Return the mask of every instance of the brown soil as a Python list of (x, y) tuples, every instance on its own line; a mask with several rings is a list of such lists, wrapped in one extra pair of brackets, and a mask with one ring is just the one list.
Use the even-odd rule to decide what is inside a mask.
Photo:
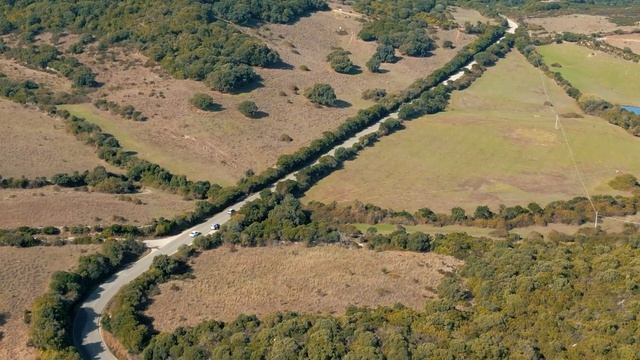
[(67, 245), (62, 247), (45, 247), (23, 248), (0, 247), (0, 293), (0, 316), (4, 317), (4, 322), (0, 320), (0, 332), (4, 335), (0, 336), (0, 359), (36, 359), (37, 357), (35, 349), (28, 347), (29, 327), (23, 321), (24, 311), (29, 309), (37, 296), (46, 292), (50, 277), (55, 271), (68, 270), (76, 266), (79, 256), (97, 251), (100, 246), (92, 245)]
[[(87, 192), (50, 186), (44, 188), (23, 190), (10, 189), (0, 190), (0, 228), (12, 228), (20, 226), (48, 226), (110, 224), (117, 222), (143, 225), (158, 217), (171, 217), (179, 213), (193, 209), (194, 203), (186, 200), (182, 200), (180, 196), (170, 194), (157, 190), (146, 190), (139, 194), (125, 195), (124, 196), (94, 192)], [(141, 199), (142, 204), (135, 204), (132, 200)]]
[(35, 109), (31, 109), (4, 99), (0, 99), (0, 127), (2, 131), (0, 143), (0, 152), (2, 156), (0, 163), (0, 174), (4, 177), (16, 177), (25, 176), (31, 178), (38, 176), (51, 176), (57, 173), (88, 170), (100, 165), (113, 170), (108, 164), (97, 157), (92, 148), (82, 143), (66, 131), (62, 121), (48, 116)]
[(154, 319), (154, 328), (165, 331), (174, 329), (178, 326), (193, 325), (207, 319), (233, 320), (241, 313), (263, 315), (279, 311), (292, 311), (328, 314), (342, 314), (349, 305), (367, 306), (390, 305), (401, 303), (417, 309), (421, 309), (426, 299), (435, 297), (435, 289), (446, 272), (450, 272), (462, 263), (458, 260), (437, 254), (390, 251), (378, 252), (365, 249), (352, 249), (336, 246), (323, 246), (308, 248), (301, 245), (285, 245), (263, 248), (241, 248), (234, 252), (227, 247), (205, 252), (193, 261), (193, 279), (171, 281), (160, 286), (160, 294), (154, 297), (147, 314)]
[[(382, 74), (372, 74), (365, 70), (359, 75), (346, 75), (334, 73), (325, 60), (326, 55), (337, 45), (353, 52), (352, 60), (362, 68), (375, 50), (376, 44), (363, 42), (356, 37), (362, 23), (355, 17), (339, 11), (326, 11), (304, 18), (292, 25), (270, 25), (256, 29), (241, 29), (261, 38), (280, 53), (283, 60), (292, 67), (285, 69), (256, 69), (263, 79), (261, 86), (247, 93), (232, 95), (209, 91), (203, 83), (189, 80), (177, 80), (167, 75), (158, 67), (144, 67), (148, 59), (136, 52), (126, 52), (120, 48), (112, 50), (110, 56), (101, 57), (90, 51), (77, 57), (98, 72), (98, 80), (106, 84), (92, 95), (125, 104), (131, 104), (150, 118), (146, 123), (127, 121), (101, 111), (101, 126), (118, 137), (126, 147), (138, 152), (141, 157), (157, 163), (177, 173), (186, 174), (195, 179), (207, 179), (227, 184), (235, 182), (249, 168), (259, 171), (273, 165), (280, 154), (292, 152), (320, 136), (322, 132), (334, 128), (359, 109), (372, 104), (360, 98), (362, 90), (378, 87), (393, 92), (404, 88), (417, 78), (426, 76), (454, 56), (457, 50), (439, 48), (432, 57), (424, 58), (404, 58), (395, 64), (386, 64), (382, 67), (389, 72)], [(333, 108), (323, 108), (312, 105), (301, 94), (302, 90), (318, 82), (330, 83), (334, 88), (343, 105)], [(208, 93), (224, 107), (223, 111), (212, 113), (202, 112), (190, 106), (189, 100), (195, 92)], [(255, 101), (260, 109), (269, 116), (259, 119), (247, 119), (236, 110), (238, 103), (248, 99)], [(450, 39), (459, 47), (469, 42), (472, 38), (455, 30), (438, 32), (438, 44)], [(284, 133), (294, 138), (291, 142), (279, 141)], [(306, 65), (311, 71), (301, 71), (300, 65)], [(300, 89), (299, 94), (292, 90), (295, 85)]]

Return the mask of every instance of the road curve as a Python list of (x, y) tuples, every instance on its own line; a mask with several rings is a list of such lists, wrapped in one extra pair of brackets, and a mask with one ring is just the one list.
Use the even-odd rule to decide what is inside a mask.
[[(259, 194), (255, 193), (242, 200), (237, 202), (223, 211), (213, 216), (203, 223), (188, 229), (177, 235), (164, 238), (143, 241), (151, 250), (147, 255), (112, 276), (93, 291), (88, 296), (78, 309), (73, 324), (73, 340), (83, 359), (117, 360), (105, 344), (100, 330), (100, 323), (101, 315), (109, 302), (121, 288), (139, 276), (150, 268), (153, 258), (158, 255), (173, 255), (181, 245), (190, 245), (193, 240), (188, 234), (193, 231), (197, 231), (206, 234), (210, 232), (210, 225), (214, 223), (222, 224), (228, 221), (230, 217), (226, 210), (233, 209), (238, 209), (246, 203), (258, 198)], [(356, 134), (341, 144), (328, 151), (325, 155), (333, 155), (338, 147), (349, 147), (356, 143), (361, 137), (375, 132), (379, 129), (380, 123), (387, 119), (397, 117), (397, 112), (389, 115), (383, 119)], [(472, 62), (463, 69), (448, 78), (444, 83), (456, 80), (463, 76), (465, 69), (470, 69), (476, 62)], [(518, 26), (516, 22), (507, 18), (509, 25), (507, 32), (513, 34)], [(290, 179), (295, 179), (295, 171), (282, 178), (278, 182)], [(275, 188), (275, 183), (271, 188)]]

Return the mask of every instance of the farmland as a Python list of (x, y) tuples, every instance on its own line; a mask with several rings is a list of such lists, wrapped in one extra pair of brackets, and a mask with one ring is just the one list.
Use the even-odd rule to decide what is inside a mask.
[[(149, 65), (148, 59), (137, 51), (115, 48), (102, 55), (91, 49), (77, 57), (93, 69), (103, 86), (90, 96), (93, 100), (101, 98), (123, 104), (130, 104), (150, 118), (145, 122), (127, 121), (109, 113), (95, 109), (90, 103), (64, 107), (75, 114), (84, 116), (118, 138), (125, 148), (138, 152), (140, 157), (159, 164), (175, 173), (187, 175), (191, 178), (211, 180), (226, 185), (234, 183), (249, 169), (258, 172), (274, 164), (279, 155), (292, 152), (340, 124), (346, 117), (373, 103), (361, 99), (362, 90), (384, 87), (390, 93), (406, 88), (418, 77), (425, 76), (451, 59), (458, 50), (439, 47), (432, 56), (423, 58), (404, 57), (395, 64), (382, 64), (383, 73), (373, 74), (366, 70), (365, 64), (374, 52), (377, 44), (360, 40), (356, 35), (362, 26), (357, 14), (347, 13), (348, 6), (343, 12), (331, 11), (315, 13), (291, 25), (271, 24), (256, 28), (241, 28), (246, 32), (258, 38), (277, 51), (287, 65), (279, 68), (255, 68), (262, 80), (260, 85), (248, 93), (236, 94), (225, 94), (209, 90), (201, 81), (174, 79), (158, 66)], [(319, 107), (312, 104), (302, 95), (304, 89), (318, 82), (332, 84), (340, 102), (338, 107)], [(358, 75), (339, 74), (332, 70), (325, 58), (335, 47), (341, 47), (350, 52), (352, 61), (363, 69)], [(190, 105), (189, 100), (196, 92), (209, 94), (222, 109), (216, 112), (204, 112)], [(473, 36), (453, 30), (435, 32), (438, 46), (449, 39), (459, 48), (472, 40)], [(247, 119), (236, 108), (244, 100), (252, 100), (266, 116), (259, 119)]]
[(2, 287), (0, 294), (0, 315), (3, 319), (0, 323), (0, 331), (3, 335), (0, 339), (0, 359), (31, 359), (36, 358), (36, 350), (27, 346), (29, 327), (24, 322), (24, 311), (29, 309), (35, 298), (46, 291), (51, 274), (56, 271), (72, 269), (76, 265), (79, 257), (97, 251), (98, 246), (92, 245), (67, 245), (62, 247), (47, 247), (17, 248), (3, 247), (0, 251), (0, 283)]
[(569, 43), (553, 44), (540, 47), (539, 51), (543, 56), (547, 64), (560, 64), (561, 67), (553, 67), (554, 71), (558, 71), (577, 88), (586, 94), (595, 95), (611, 102), (626, 105), (640, 105), (640, 64), (624, 60), (602, 52), (593, 50)]
[(554, 129), (555, 117), (545, 94), (546, 87), (552, 106), (561, 114), (577, 113), (561, 118), (561, 123), (587, 187), (593, 193), (610, 193), (607, 182), (619, 172), (639, 173), (640, 159), (627, 155), (640, 150), (638, 139), (601, 119), (580, 114), (577, 104), (549, 79), (529, 64), (520, 53), (513, 52), (465, 91), (454, 93), (448, 111), (435, 115), (426, 116), (406, 123), (406, 129), (383, 139), (373, 147), (364, 151), (353, 161), (345, 163), (344, 168), (323, 179), (307, 193), (306, 200), (349, 202), (357, 200), (388, 208), (411, 210), (426, 207), (445, 212), (457, 205), (469, 210), (484, 204), (492, 206), (524, 204), (533, 201), (543, 204), (584, 194), (561, 131)]
[(114, 170), (98, 158), (92, 148), (81, 143), (65, 130), (65, 126), (61, 120), (46, 116), (37, 110), (27, 108), (0, 98), (0, 125), (2, 129), (3, 139), (0, 143), (0, 150), (3, 155), (3, 159), (0, 163), (0, 174), (4, 177), (18, 177), (25, 176), (30, 178), (40, 176), (51, 176), (57, 173), (89, 170), (99, 165)]
[(0, 228), (12, 228), (20, 226), (39, 226), (88, 225), (122, 223), (145, 225), (154, 218), (167, 217), (193, 209), (194, 203), (186, 200), (182, 200), (180, 196), (166, 193), (159, 190), (146, 190), (139, 194), (119, 195), (94, 192), (79, 191), (51, 186), (38, 189), (0, 190)]
[(240, 248), (233, 251), (227, 247), (206, 252), (197, 257), (192, 265), (195, 278), (169, 282), (160, 286), (160, 294), (155, 296), (147, 314), (153, 318), (155, 329), (172, 330), (178, 326), (193, 325), (207, 319), (234, 320), (239, 313), (264, 315), (279, 311), (293, 311), (322, 314), (343, 314), (348, 305), (368, 306), (391, 305), (399, 302), (416, 309), (421, 309), (426, 300), (435, 296), (434, 291), (444, 273), (449, 272), (461, 265), (460, 261), (444, 255), (389, 251), (378, 252), (364, 249), (352, 249), (331, 245), (310, 248), (297, 245), (256, 248)]

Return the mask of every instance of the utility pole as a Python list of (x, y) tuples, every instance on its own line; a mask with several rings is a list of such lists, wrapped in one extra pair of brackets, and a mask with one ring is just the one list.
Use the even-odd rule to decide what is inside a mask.
[(598, 224), (598, 213), (599, 212), (595, 211), (595, 218), (594, 227), (597, 228)]
[(558, 130), (559, 128), (559, 116), (556, 112), (555, 117), (556, 118), (555, 125), (555, 129)]

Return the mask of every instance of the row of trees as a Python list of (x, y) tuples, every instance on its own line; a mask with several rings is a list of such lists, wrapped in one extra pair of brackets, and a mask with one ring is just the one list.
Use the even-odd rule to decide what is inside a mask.
[(24, 189), (37, 188), (51, 185), (55, 185), (72, 188), (87, 186), (91, 186), (95, 191), (116, 194), (123, 194), (136, 192), (138, 188), (135, 184), (124, 176), (114, 174), (107, 172), (103, 166), (98, 166), (90, 171), (87, 170), (81, 173), (77, 171), (70, 173), (60, 173), (53, 176), (49, 179), (45, 177), (39, 177), (32, 179), (22, 178), (4, 178), (0, 175), (0, 188), (17, 188)]
[(122, 106), (115, 102), (104, 99), (99, 99), (93, 102), (95, 107), (99, 109), (104, 111), (108, 111), (112, 113), (120, 116), (126, 119), (130, 119), (136, 121), (145, 121), (149, 118), (140, 112), (141, 111), (136, 110), (134, 106), (130, 105), (126, 105)]
[(81, 359), (72, 343), (71, 324), (73, 320), (73, 309), (91, 289), (126, 264), (134, 260), (144, 252), (145, 246), (141, 243), (131, 240), (117, 241), (111, 240), (104, 243), (100, 252), (90, 255), (80, 257), (78, 265), (73, 271), (58, 271), (53, 274), (49, 286), (49, 291), (35, 300), (31, 309), (30, 320), (31, 327), (30, 340), (33, 345), (40, 350), (43, 359)]

